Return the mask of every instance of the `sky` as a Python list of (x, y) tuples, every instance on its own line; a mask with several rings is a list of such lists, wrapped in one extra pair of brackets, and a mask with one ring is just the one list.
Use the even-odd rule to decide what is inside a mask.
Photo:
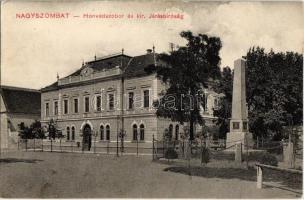
[[(41, 2), (3, 1), (1, 7), (1, 84), (6, 85), (39, 89), (57, 81), (56, 76), (63, 77), (68, 75), (81, 67), (82, 62), (93, 60), (95, 55), (99, 57), (120, 52), (124, 47), (124, 53), (131, 56), (141, 55), (154, 45), (156, 53), (169, 52), (169, 42), (182, 46), (187, 42), (178, 35), (182, 30), (189, 30), (196, 34), (200, 33), (220, 37), (223, 46), (220, 52), (221, 60), (221, 67), (229, 66), (233, 68), (233, 61), (244, 56), (251, 46), (260, 46), (268, 50), (272, 48), (275, 52), (282, 51), (290, 51), (303, 52), (304, 38), (304, 6), (303, 2), (199, 2), (183, 2), (179, 1), (164, 2), (156, 1), (152, 2), (138, 1), (113, 2), (105, 1), (74, 1), (73, 3), (65, 1)], [(29, 13), (69, 13), (69, 19), (17, 19), (15, 14)], [(123, 19), (82, 19), (83, 14), (125, 14)], [(148, 19), (151, 13), (170, 13), (183, 15), (183, 19)], [(145, 14), (145, 19), (127, 19), (127, 14)]]

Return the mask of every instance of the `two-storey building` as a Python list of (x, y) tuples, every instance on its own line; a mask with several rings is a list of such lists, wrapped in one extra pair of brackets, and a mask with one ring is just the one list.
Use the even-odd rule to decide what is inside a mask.
[[(145, 143), (151, 143), (153, 135), (157, 139), (162, 139), (165, 128), (170, 131), (175, 139), (178, 139), (183, 128), (180, 124), (171, 121), (167, 119), (157, 118), (152, 104), (154, 100), (158, 99), (160, 92), (165, 89), (165, 85), (152, 74), (147, 74), (144, 69), (146, 66), (157, 63), (156, 54), (153, 50), (147, 50), (147, 54), (133, 57), (126, 55), (122, 53), (101, 58), (96, 58), (92, 61), (82, 64), (81, 68), (67, 77), (59, 79), (53, 84), (41, 89), (41, 115), (42, 123), (47, 124), (52, 118), (63, 131), (66, 140), (78, 142), (91, 145), (92, 141), (92, 135), (97, 137), (98, 142), (116, 142), (118, 133), (122, 131), (126, 133), (124, 140), (126, 144), (138, 141)], [(219, 95), (209, 90), (210, 94), (206, 100), (207, 104), (204, 112), (204, 116), (208, 124), (212, 124), (213, 114), (213, 110)]]

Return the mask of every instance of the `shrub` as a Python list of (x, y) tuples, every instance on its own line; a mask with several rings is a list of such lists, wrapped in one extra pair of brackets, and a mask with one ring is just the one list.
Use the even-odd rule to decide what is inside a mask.
[(201, 155), (202, 153), (201, 157), (202, 155), (201, 160), (201, 162), (204, 163), (208, 163), (210, 159), (210, 153), (208, 148), (204, 147), (202, 149)]
[(263, 151), (264, 152), (256, 152), (250, 153), (248, 157), (248, 161), (255, 161), (260, 163), (261, 164), (276, 166), (278, 165), (278, 161), (276, 157), (276, 156), (273, 155), (267, 152)]
[(173, 148), (169, 148), (166, 152), (165, 150), (165, 158), (168, 159), (174, 159), (178, 158), (178, 154), (177, 153)]

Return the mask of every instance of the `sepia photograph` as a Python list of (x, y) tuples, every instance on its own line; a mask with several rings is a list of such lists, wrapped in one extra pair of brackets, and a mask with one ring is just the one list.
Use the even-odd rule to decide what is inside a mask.
[(303, 194), (303, 92), (304, 2), (300, 1), (165, 1), (135, 1), (35, 0), (1, 0), (0, 123), (0, 198), (70, 198), (108, 198), (212, 199), (301, 199)]

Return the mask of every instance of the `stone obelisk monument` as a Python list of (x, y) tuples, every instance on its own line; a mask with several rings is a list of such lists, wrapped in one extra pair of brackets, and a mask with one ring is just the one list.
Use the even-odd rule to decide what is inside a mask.
[(252, 143), (252, 137), (248, 130), (248, 110), (246, 100), (246, 84), (245, 73), (246, 65), (245, 60), (241, 59), (234, 60), (234, 72), (233, 85), (232, 108), (232, 117), (230, 120), (230, 131), (231, 132), (227, 133), (226, 148), (241, 142), (241, 143), (245, 145), (245, 148)]

